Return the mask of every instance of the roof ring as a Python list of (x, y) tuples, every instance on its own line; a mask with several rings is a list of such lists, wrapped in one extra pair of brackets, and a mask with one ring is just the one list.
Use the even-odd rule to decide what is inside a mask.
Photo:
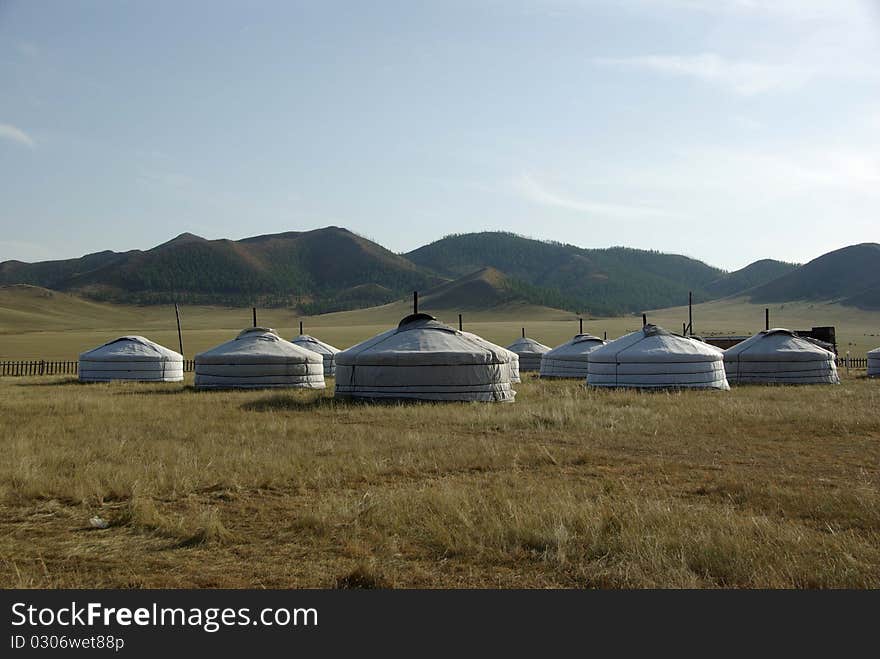
[(415, 322), (424, 321), (436, 321), (437, 319), (433, 316), (429, 314), (423, 313), (415, 313), (407, 316), (403, 318), (400, 322), (398, 326), (400, 328), (404, 326)]

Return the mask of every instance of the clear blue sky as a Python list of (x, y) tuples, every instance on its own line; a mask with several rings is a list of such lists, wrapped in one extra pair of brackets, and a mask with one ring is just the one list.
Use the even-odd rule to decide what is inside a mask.
[(0, 260), (64, 258), (104, 249), (149, 248), (187, 230), (213, 239), (341, 225), (403, 252), (453, 232), (499, 229), (591, 247), (625, 245), (687, 254), (731, 270), (763, 256), (802, 262), (844, 244), (880, 240), (880, 8), (878, 0), (447, 0), (432, 2), (220, 2), (0, 0)]

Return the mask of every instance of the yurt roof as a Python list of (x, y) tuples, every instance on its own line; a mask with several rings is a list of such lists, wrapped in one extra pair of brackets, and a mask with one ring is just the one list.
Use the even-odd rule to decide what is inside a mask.
[(334, 354), (340, 352), (339, 349), (312, 336), (303, 334), (296, 337), (291, 340), (292, 343), (321, 354)]
[(197, 355), (195, 359), (206, 364), (215, 363), (219, 364), (242, 363), (280, 363), (299, 362), (322, 363), (324, 358), (319, 354), (282, 339), (272, 328), (254, 327), (242, 330), (236, 338)]
[(526, 337), (522, 337), (506, 348), (521, 355), (530, 353), (539, 354), (547, 353), (551, 348), (533, 339)]
[(781, 327), (760, 332), (746, 340), (728, 349), (724, 353), (725, 360), (766, 361), (809, 361), (834, 357), (833, 353), (807, 338), (799, 336), (793, 331)]
[(409, 315), (400, 321), (398, 327), (380, 334), (338, 353), (335, 358), (338, 365), (387, 365), (398, 366), (508, 363), (511, 358), (506, 350), (472, 334), (456, 330), (427, 314), (419, 313)]
[(591, 353), (600, 347), (605, 345), (605, 341), (595, 336), (588, 334), (578, 334), (568, 341), (554, 348), (544, 355), (548, 358), (567, 360), (578, 360), (582, 359), (584, 355)]
[(711, 345), (670, 332), (656, 325), (648, 324), (640, 330), (624, 335), (591, 352), (589, 358), (590, 362), (618, 363), (633, 362), (647, 363), (652, 362), (692, 362), (721, 360), (723, 354), (721, 350)]
[(117, 338), (89, 351), (80, 354), (80, 360), (93, 361), (182, 361), (183, 356), (176, 352), (138, 335), (130, 335)]
[(879, 347), (872, 350), (868, 351), (867, 355), (874, 357), (880, 357), (880, 347)]

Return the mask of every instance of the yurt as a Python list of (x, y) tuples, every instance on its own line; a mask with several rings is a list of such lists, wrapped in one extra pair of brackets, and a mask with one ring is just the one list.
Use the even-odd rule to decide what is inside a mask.
[(577, 334), (570, 340), (545, 353), (541, 359), (540, 372), (540, 378), (566, 378), (585, 379), (588, 374), (588, 357), (591, 352), (606, 344), (604, 340), (589, 334)]
[(519, 372), (536, 372), (540, 371), (541, 361), (543, 355), (551, 349), (549, 347), (534, 340), (524, 336), (515, 342), (507, 347), (507, 349), (517, 354), (519, 361)]
[(292, 339), (291, 343), (321, 355), (323, 359), (324, 377), (335, 375), (335, 355), (339, 352), (338, 348), (323, 342), (312, 336), (304, 334), (300, 335)]
[(675, 334), (655, 325), (649, 324), (640, 330), (625, 335), (589, 353), (587, 384), (598, 387), (657, 388), (698, 388), (728, 390), (729, 386), (725, 376), (723, 353), (720, 349), (695, 339)]
[(343, 398), (454, 401), (512, 402), (516, 393), (511, 387), (511, 357), (508, 351), (475, 335), (453, 329), (427, 314), (415, 313), (402, 319), (397, 327), (336, 354), (335, 396)]
[(243, 330), (236, 338), (195, 356), (195, 387), (200, 388), (270, 388), (291, 387), (321, 389), (325, 388), (323, 359), (320, 354), (293, 344), (283, 339), (271, 328), (254, 327)]
[(183, 380), (183, 357), (178, 353), (140, 336), (132, 335), (118, 338), (80, 355), (78, 368), (79, 380), (85, 382), (106, 382), (116, 380), (171, 382), (179, 382)]
[(724, 351), (724, 360), (729, 382), (735, 384), (839, 384), (840, 380), (837, 371), (834, 353), (788, 329), (776, 328), (763, 331)]
[(867, 353), (867, 375), (870, 377), (880, 377), (880, 348), (873, 349)]
[[(501, 348), (506, 351), (507, 351), (510, 357), (509, 370), (510, 368), (510, 382), (513, 384), (520, 383), (521, 381), (519, 370), (519, 358), (517, 354), (505, 348)], [(466, 331), (462, 331), (463, 335), (488, 344), (494, 348), (500, 347), (475, 334)]]
[(510, 368), (511, 376), (510, 374), (511, 383), (520, 383), (521, 381), (519, 363), (519, 355), (512, 351), (508, 350), (511, 359), (510, 364)]

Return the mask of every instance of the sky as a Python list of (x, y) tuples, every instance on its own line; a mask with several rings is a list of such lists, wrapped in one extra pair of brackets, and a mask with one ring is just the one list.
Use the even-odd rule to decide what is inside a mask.
[(69, 258), (96, 251), (151, 248), (187, 230), (207, 238), (233, 238), (334, 225), (348, 228), (401, 253), (453, 233), (496, 229), (588, 247), (620, 245), (684, 254), (732, 271), (762, 257), (803, 262), (844, 245), (880, 240), (880, 0), (496, 0), (264, 2), (0, 0), (0, 261)]

